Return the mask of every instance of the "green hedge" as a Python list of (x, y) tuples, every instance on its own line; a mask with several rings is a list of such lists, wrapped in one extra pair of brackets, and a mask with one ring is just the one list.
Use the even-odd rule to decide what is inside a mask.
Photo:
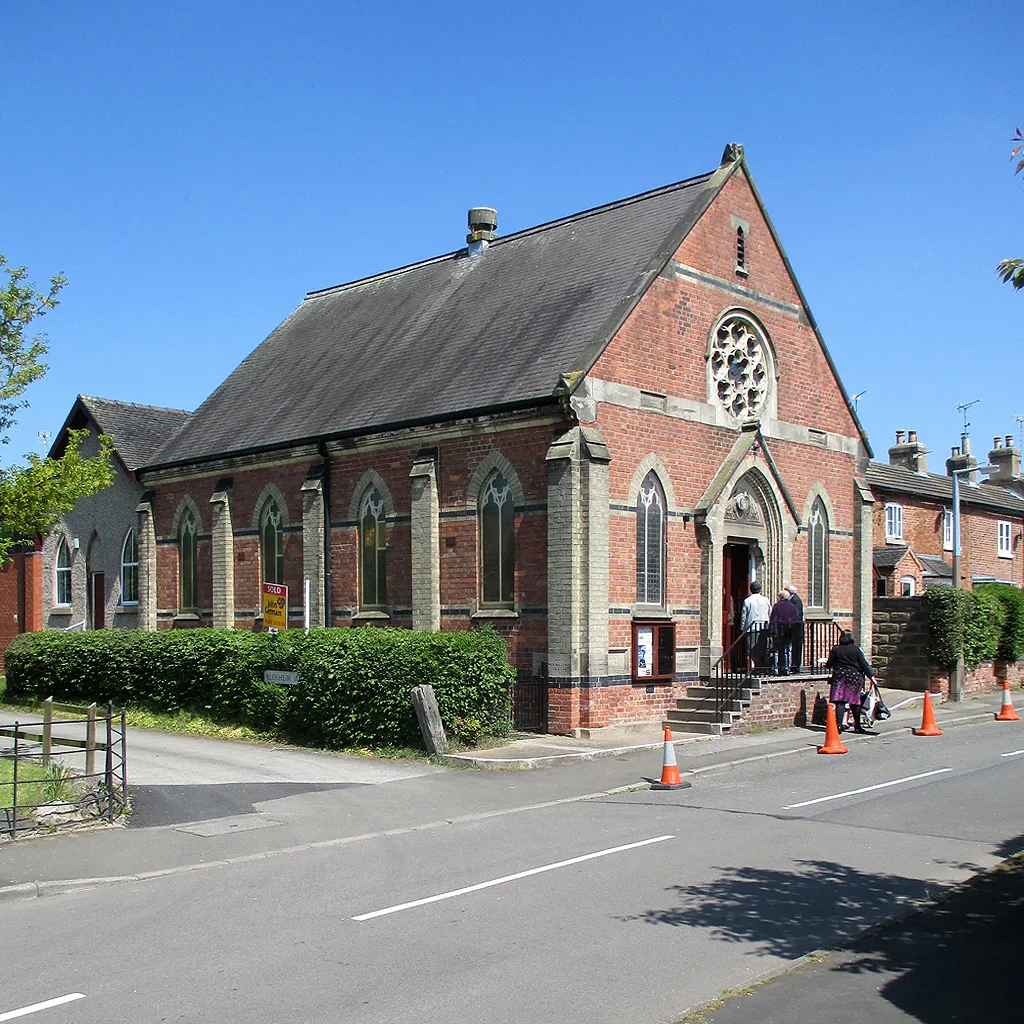
[[(442, 720), (449, 735), (472, 742), (482, 733), (505, 735), (510, 727), (509, 691), (516, 675), (508, 663), (505, 641), (492, 629), (469, 632), (418, 633), (407, 630), (364, 628), (281, 631), (276, 636), (232, 630), (45, 632), (17, 636), (5, 653), (8, 699), (53, 697), (59, 701), (111, 701), (120, 706), (137, 705), (168, 712), (188, 709), (220, 722), (247, 724), (294, 741), (332, 748), (421, 744), (421, 739), (410, 697), (411, 688), (424, 682), (434, 686)], [(299, 671), (300, 683), (289, 688), (263, 683), (265, 669)]]
[(986, 584), (971, 590), (957, 590), (947, 587), (930, 587), (924, 592), (929, 604), (929, 621), (931, 637), (930, 656), (935, 663), (948, 668), (954, 667), (962, 647), (966, 668), (972, 669), (982, 662), (996, 659), (1014, 660), (1024, 657), (1024, 592), (1015, 587), (1002, 584)]

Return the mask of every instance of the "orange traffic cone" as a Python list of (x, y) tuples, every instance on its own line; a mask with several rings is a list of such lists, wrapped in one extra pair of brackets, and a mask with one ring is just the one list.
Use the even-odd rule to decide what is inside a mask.
[(930, 693), (926, 691), (924, 697), (922, 724), (919, 729), (913, 730), (915, 736), (937, 736), (942, 735), (942, 731), (937, 727), (931, 702)]
[(818, 748), (818, 754), (843, 754), (848, 753), (848, 749), (841, 743), (835, 710), (835, 705), (829, 701), (827, 713), (826, 736), (824, 745)]
[(995, 716), (995, 720), (1000, 721), (1019, 721), (1020, 717), (1014, 710), (1010, 693), (1008, 681), (1004, 679), (1002, 690), (1002, 703), (1000, 712)]
[(691, 788), (691, 783), (682, 781), (679, 773), (672, 740), (671, 728), (666, 726), (664, 736), (663, 766), (660, 781), (651, 785), (651, 790), (672, 790), (684, 788)]

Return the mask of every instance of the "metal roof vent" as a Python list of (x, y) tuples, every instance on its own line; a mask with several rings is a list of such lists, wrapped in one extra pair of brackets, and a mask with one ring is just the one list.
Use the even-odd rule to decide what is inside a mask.
[(468, 225), (470, 230), (466, 237), (469, 255), (476, 255), (483, 252), (491, 242), (497, 238), (497, 210), (489, 207), (474, 207), (468, 211)]

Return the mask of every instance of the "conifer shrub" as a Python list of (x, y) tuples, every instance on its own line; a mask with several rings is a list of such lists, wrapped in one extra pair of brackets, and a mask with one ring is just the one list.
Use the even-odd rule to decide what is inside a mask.
[[(83, 633), (49, 632), (21, 634), (5, 652), (7, 700), (54, 698), (59, 701), (113, 702), (119, 706), (140, 706), (163, 712), (192, 711), (218, 722), (244, 724), (298, 742), (331, 748), (420, 745), (421, 738), (409, 691), (418, 684), (432, 684), (446, 732), (471, 743), (482, 732), (504, 736), (510, 728), (510, 688), (515, 679), (504, 640), (492, 629), (468, 632), (420, 633), (395, 628), (287, 630), (276, 634), (207, 629), (146, 632), (103, 630)], [(263, 674), (269, 669), (299, 672), (299, 684), (287, 687), (264, 683)]]

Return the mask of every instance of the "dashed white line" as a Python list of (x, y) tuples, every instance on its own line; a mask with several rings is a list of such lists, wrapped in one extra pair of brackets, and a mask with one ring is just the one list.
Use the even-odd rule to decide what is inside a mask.
[(784, 806), (784, 809), (795, 809), (882, 789), (925, 778), (949, 772), (954, 769), (947, 767), (899, 779), (819, 798)]
[(86, 997), (83, 993), (71, 993), (66, 995), (6, 1012), (0, 1013), (0, 1022), (7, 1021)]
[(352, 920), (360, 922), (463, 895), (530, 876), (618, 853), (673, 839), (674, 835), (665, 835), (603, 850), (531, 869), (428, 897), (388, 907), (383, 909), (352, 917)]
[(999, 756), (1004, 757), (1011, 757), (1020, 755), (1024, 753), (1024, 749), (1020, 749), (1011, 752), (1003, 753)]

